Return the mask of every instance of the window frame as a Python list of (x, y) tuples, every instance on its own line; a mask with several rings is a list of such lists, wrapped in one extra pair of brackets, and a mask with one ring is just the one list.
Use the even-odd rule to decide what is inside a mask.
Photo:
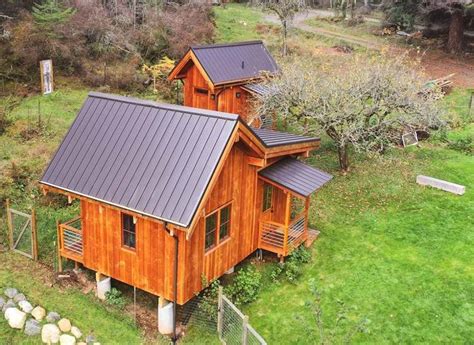
[[(211, 212), (205, 215), (204, 220), (204, 249), (205, 255), (213, 251), (221, 245), (226, 242), (231, 238), (232, 230), (231, 232), (232, 226), (232, 208), (233, 200), (215, 209)], [(213, 245), (209, 247), (206, 247), (207, 229), (207, 222), (208, 218), (215, 215), (216, 219), (215, 236), (214, 234), (215, 241)], [(228, 220), (224, 223), (228, 225), (227, 231), (227, 235), (223, 238), (220, 237), (221, 233), (221, 227), (222, 223), (221, 220), (222, 210), (229, 207), (229, 213)]]
[(194, 87), (194, 92), (198, 94), (209, 96), (209, 90), (207, 89), (198, 87)]
[[(136, 251), (137, 243), (137, 227), (138, 219), (134, 216), (128, 213), (124, 212), (120, 212), (121, 222), (121, 244), (122, 248), (135, 252)], [(134, 230), (134, 232), (129, 231), (131, 230), (125, 229), (124, 222), (124, 218), (125, 216), (130, 217), (132, 218), (132, 222)], [(125, 244), (125, 233), (126, 231), (129, 235), (133, 234), (134, 238), (134, 242), (135, 246), (134, 247), (128, 246), (130, 245)]]
[[(273, 208), (273, 203), (274, 187), (272, 184), (265, 182), (264, 182), (263, 186), (262, 205), (262, 212), (264, 213), (272, 210)], [(268, 196), (266, 192), (267, 191), (267, 187), (268, 187), (270, 191), (270, 195), (268, 200), (265, 199)], [(266, 207), (267, 201), (270, 202), (269, 203), (268, 207)]]

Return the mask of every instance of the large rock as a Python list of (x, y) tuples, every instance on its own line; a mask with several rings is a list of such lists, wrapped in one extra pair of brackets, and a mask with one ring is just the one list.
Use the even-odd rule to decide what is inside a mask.
[(75, 345), (76, 343), (76, 338), (73, 336), (66, 334), (62, 334), (60, 337), (60, 345)]
[(31, 312), (31, 315), (38, 321), (42, 321), (46, 314), (46, 310), (40, 306), (36, 306)]
[(18, 304), (22, 311), (26, 313), (31, 313), (32, 309), (33, 311), (33, 307), (27, 300), (23, 300), (18, 303)]
[(24, 332), (26, 335), (31, 336), (35, 336), (40, 334), (41, 332), (41, 325), (37, 320), (33, 319), (28, 319), (30, 320), (26, 321)]
[(49, 323), (56, 323), (61, 318), (59, 314), (57, 312), (51, 311), (53, 312), (49, 312), (46, 317), (46, 321)]
[(58, 327), (54, 324), (48, 324), (44, 325), (41, 331), (41, 338), (43, 343), (50, 344), (55, 344), (59, 342), (60, 335), (60, 331)]
[(16, 308), (8, 308), (5, 312), (5, 318), (8, 322), (9, 326), (12, 328), (19, 329), (23, 329), (27, 316), (27, 314), (23, 312)]
[(9, 308), (15, 308), (16, 306), (16, 305), (13, 300), (9, 299), (11, 300), (9, 300), (4, 304), (2, 308), (2, 312), (4, 312)]
[(13, 297), (14, 302), (18, 303), (18, 302), (26, 300), (26, 298), (24, 294), (20, 293), (19, 293)]
[(82, 333), (79, 328), (75, 327), (77, 326), (72, 326), (71, 329), (71, 333), (78, 339), (80, 339), (82, 337)]
[(61, 331), (66, 333), (70, 331), (71, 329), (71, 324), (70, 320), (64, 318), (60, 320), (59, 320), (58, 324), (59, 328)]
[(15, 288), (6, 288), (4, 292), (6, 296), (10, 299), (12, 299), (18, 294), (18, 290)]

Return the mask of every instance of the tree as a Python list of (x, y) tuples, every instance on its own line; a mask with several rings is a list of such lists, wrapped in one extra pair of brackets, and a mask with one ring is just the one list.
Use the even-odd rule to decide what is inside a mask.
[(288, 51), (287, 46), (287, 42), (288, 28), (296, 13), (302, 11), (306, 6), (304, 0), (270, 0), (264, 3), (264, 7), (275, 13), (278, 17), (280, 21), (282, 30), (282, 55), (286, 56)]
[(334, 61), (318, 64), (312, 61), (295, 61), (291, 63), (283, 64), (280, 76), (268, 81), (269, 92), (261, 96), (257, 106), (258, 114), (275, 114), (292, 129), (298, 132), (315, 135), (323, 131), (335, 142), (338, 151), (340, 168), (346, 172), (349, 167), (349, 146), (353, 147), (356, 151), (382, 152), (389, 146), (399, 143), (402, 133), (423, 130), (442, 125), (437, 101), (441, 96), (440, 91), (435, 89), (429, 90), (425, 87), (423, 74), (409, 65), (408, 59), (404, 56), (392, 59), (383, 55), (371, 57), (369, 62), (361, 57), (353, 56), (341, 61)]
[(32, 11), (32, 15), (34, 20), (36, 24), (43, 26), (49, 26), (54, 25), (68, 21), (75, 12), (76, 11), (72, 8), (63, 7), (57, 0), (47, 0), (43, 3), (37, 3), (33, 6)]

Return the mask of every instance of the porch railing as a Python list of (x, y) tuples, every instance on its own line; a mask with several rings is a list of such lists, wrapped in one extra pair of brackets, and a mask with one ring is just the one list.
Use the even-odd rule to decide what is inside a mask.
[(80, 262), (82, 262), (83, 252), (83, 245), (82, 226), (81, 218), (77, 217), (65, 223), (58, 224), (58, 236), (60, 255), (67, 258)]
[(306, 227), (306, 218), (304, 213), (299, 215), (287, 226), (281, 223), (270, 221), (260, 221), (260, 248), (274, 252), (283, 256), (287, 256), (303, 242), (307, 238)]

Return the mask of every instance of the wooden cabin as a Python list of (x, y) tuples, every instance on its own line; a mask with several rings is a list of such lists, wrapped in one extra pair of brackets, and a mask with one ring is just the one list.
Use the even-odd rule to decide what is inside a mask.
[(91, 92), (45, 172), (40, 182), (45, 192), (58, 192), (80, 201), (80, 214), (73, 220), (58, 224), (59, 254), (95, 271), (179, 304), (184, 304), (203, 289), (203, 276), (208, 282), (218, 278), (258, 249), (263, 249), (284, 257), (301, 244), (314, 239), (316, 233), (307, 227), (311, 195), (332, 178), (329, 174), (304, 164), (301, 159), (320, 146), (320, 139), (263, 129), (252, 129), (235, 114), (186, 107)]
[(245, 42), (196, 46), (191, 47), (171, 72), (168, 78), (170, 80), (180, 80), (183, 84), (183, 97), (185, 106), (234, 113), (240, 115), (243, 121), (254, 127), (260, 127), (262, 124), (260, 120), (253, 117), (252, 107), (257, 95), (265, 91), (265, 87), (257, 82), (262, 81), (262, 73), (275, 74), (278, 70), (278, 66), (261, 40)]

